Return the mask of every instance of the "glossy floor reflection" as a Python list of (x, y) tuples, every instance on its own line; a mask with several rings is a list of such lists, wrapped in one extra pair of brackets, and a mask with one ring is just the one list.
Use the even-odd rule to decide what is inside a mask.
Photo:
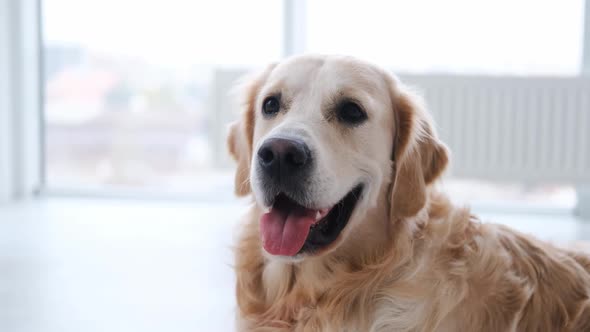
[[(13, 332), (92, 332), (97, 331), (120, 332), (165, 332), (232, 331), (234, 320), (233, 278), (231, 248), (238, 219), (245, 207), (244, 203), (233, 202), (224, 204), (166, 203), (151, 201), (122, 201), (79, 199), (50, 199), (0, 207), (0, 331)], [(572, 217), (555, 215), (497, 214), (483, 213), (483, 219), (508, 224), (525, 232), (560, 243), (590, 239), (590, 223), (583, 223)]]

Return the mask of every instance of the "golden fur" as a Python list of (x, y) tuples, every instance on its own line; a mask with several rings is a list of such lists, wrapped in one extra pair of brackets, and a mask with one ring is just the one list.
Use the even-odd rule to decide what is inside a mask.
[[(262, 212), (255, 200), (245, 218), (242, 233), (236, 249), (236, 261), (238, 317), (237, 328), (242, 331), (590, 331), (590, 259), (582, 254), (557, 248), (500, 225), (483, 223), (467, 209), (455, 207), (433, 185), (448, 163), (447, 149), (438, 141), (430, 119), (417, 98), (408, 92), (388, 74), (378, 71), (390, 87), (394, 125), (391, 160), (391, 173), (383, 182), (374, 206), (364, 211), (356, 231), (341, 241), (336, 249), (324, 254), (293, 262), (270, 259), (263, 254), (258, 229), (258, 221)], [(230, 151), (238, 163), (236, 178), (236, 194), (244, 195), (250, 194), (249, 167), (252, 156), (257, 94), (273, 67), (272, 66), (248, 85), (243, 119), (232, 126), (228, 142)], [(361, 67), (369, 65), (346, 59), (346, 64)]]

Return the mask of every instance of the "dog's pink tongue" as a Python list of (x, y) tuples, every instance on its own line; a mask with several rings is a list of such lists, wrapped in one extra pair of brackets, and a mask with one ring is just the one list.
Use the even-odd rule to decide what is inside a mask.
[(317, 211), (315, 210), (301, 208), (286, 212), (279, 209), (272, 208), (269, 212), (262, 215), (260, 222), (260, 230), (263, 246), (266, 251), (273, 255), (293, 256), (297, 254), (303, 246), (310, 230), (311, 225), (315, 222)]

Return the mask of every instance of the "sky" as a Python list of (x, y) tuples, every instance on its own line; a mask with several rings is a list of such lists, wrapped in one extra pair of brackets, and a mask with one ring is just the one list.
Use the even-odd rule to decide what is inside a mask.
[[(471, 73), (514, 74), (575, 74), (579, 71), (582, 48), (583, 0), (415, 0), (411, 1), (345, 0), (308, 0), (305, 20), (297, 23), (306, 25), (306, 51), (355, 55), (403, 71), (447, 71)], [(187, 66), (194, 64), (257, 65), (280, 59), (282, 50), (283, 9), (281, 0), (218, 0), (214, 1), (150, 0), (43, 0), (44, 35), (47, 42), (72, 43), (107, 53), (138, 56), (147, 61), (164, 65)]]

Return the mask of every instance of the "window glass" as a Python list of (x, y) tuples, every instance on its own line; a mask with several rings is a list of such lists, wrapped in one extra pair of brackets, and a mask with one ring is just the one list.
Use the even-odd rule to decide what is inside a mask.
[(411, 72), (445, 72), (479, 74), (548, 74), (571, 75), (579, 73), (581, 60), (583, 25), (583, 0), (562, 1), (558, 0), (447, 0), (383, 1), (373, 0), (353, 1), (320, 0), (307, 2), (307, 51), (356, 55), (380, 63), (398, 71)]
[(45, 94), (44, 116), (45, 120), (46, 184), (49, 188), (83, 189), (136, 188), (178, 192), (193, 191), (216, 178), (212, 144), (212, 137), (217, 137), (210, 123), (216, 115), (209, 104), (214, 71), (219, 68), (256, 66), (279, 59), (282, 48), (282, 2), (273, 0), (237, 1), (224, 0), (220, 1), (114, 1), (44, 0), (43, 5), (43, 19)]

